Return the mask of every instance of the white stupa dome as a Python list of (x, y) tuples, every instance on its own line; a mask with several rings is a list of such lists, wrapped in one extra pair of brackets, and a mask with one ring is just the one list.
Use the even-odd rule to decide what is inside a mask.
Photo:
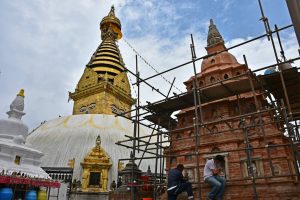
[[(68, 167), (69, 160), (75, 158), (75, 161), (73, 178), (77, 180), (81, 180), (82, 174), (82, 168), (80, 164), (84, 158), (95, 145), (96, 138), (99, 134), (101, 138), (101, 146), (108, 154), (112, 163), (112, 166), (109, 172), (109, 185), (112, 180), (117, 180), (118, 163), (118, 159), (123, 158), (129, 158), (131, 150), (115, 144), (118, 141), (124, 140), (126, 139), (125, 135), (133, 136), (133, 123), (125, 118), (119, 117), (115, 117), (114, 115), (94, 114), (84, 114), (82, 115), (73, 115), (57, 118), (44, 123), (30, 134), (27, 139), (27, 143), (30, 143), (31, 145), (44, 153), (44, 157), (42, 159), (42, 167)], [(154, 168), (151, 161), (143, 160), (140, 167), (144, 171), (146, 171), (149, 164), (153, 170)], [(150, 134), (151, 130), (140, 126), (140, 135)], [(138, 154), (137, 157), (141, 155), (142, 154)], [(128, 145), (132, 145), (130, 142)]]

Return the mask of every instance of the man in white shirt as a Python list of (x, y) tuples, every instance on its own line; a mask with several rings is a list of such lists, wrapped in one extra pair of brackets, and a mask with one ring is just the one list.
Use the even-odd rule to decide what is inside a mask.
[(212, 190), (209, 192), (207, 200), (215, 200), (213, 199), (221, 200), (224, 198), (223, 197), (225, 186), (225, 182), (226, 182), (225, 178), (222, 174), (222, 171), (220, 167), (220, 164), (224, 163), (224, 157), (220, 155), (218, 155), (214, 157), (216, 158), (207, 161), (204, 168), (204, 181), (208, 183), (212, 186)]

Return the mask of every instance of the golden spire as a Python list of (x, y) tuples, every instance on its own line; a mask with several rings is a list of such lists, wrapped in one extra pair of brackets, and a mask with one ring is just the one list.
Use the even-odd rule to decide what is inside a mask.
[(119, 19), (115, 16), (115, 11), (114, 6), (112, 6), (110, 11), (107, 16), (103, 18), (100, 24), (100, 29), (102, 33), (102, 40), (104, 36), (106, 36), (109, 31), (112, 31), (116, 38), (114, 39), (120, 39), (122, 38), (121, 27), (121, 23)]
[(99, 147), (100, 149), (101, 143), (101, 138), (99, 134), (96, 139), (96, 147)]
[[(74, 100), (73, 114), (115, 114), (115, 112), (121, 113), (130, 110), (135, 100), (131, 96), (131, 90), (129, 81), (125, 70), (125, 66), (118, 46), (115, 42), (122, 37), (121, 28), (121, 22), (115, 15), (115, 10), (113, 6), (110, 11), (101, 21), (100, 26), (102, 43), (101, 43), (93, 54), (88, 64), (87, 64), (83, 74), (78, 83), (74, 93), (70, 93), (70, 98)], [(130, 113), (126, 115), (130, 116)]]
[(21, 89), (19, 93), (18, 92), (17, 96), (25, 97), (24, 94), (24, 89)]
[(113, 5), (110, 11), (107, 16), (102, 19), (100, 24), (101, 36), (102, 42), (97, 49), (90, 60), (87, 66), (91, 68), (100, 75), (104, 75), (108, 72), (108, 78), (112, 80), (114, 77), (125, 70), (124, 63), (122, 58), (118, 47), (115, 40), (121, 39), (122, 35), (121, 30), (121, 23), (119, 19), (115, 15), (115, 10)]

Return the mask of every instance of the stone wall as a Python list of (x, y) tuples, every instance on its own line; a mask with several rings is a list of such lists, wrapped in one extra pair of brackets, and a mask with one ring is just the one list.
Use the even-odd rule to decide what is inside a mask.
[(96, 193), (80, 192), (72, 192), (70, 195), (70, 196), (69, 200), (109, 200), (109, 194), (108, 192)]

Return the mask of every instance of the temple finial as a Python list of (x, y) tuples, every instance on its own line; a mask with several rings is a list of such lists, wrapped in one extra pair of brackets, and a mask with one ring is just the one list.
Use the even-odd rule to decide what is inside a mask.
[(22, 116), (25, 115), (24, 110), (24, 89), (21, 89), (19, 93), (18, 93), (16, 97), (10, 105), (10, 111), (9, 111), (6, 113), (10, 116), (8, 117), (11, 118), (21, 119)]
[(115, 16), (115, 9), (113, 4), (111, 7), (111, 9), (108, 15), (109, 16)]
[(224, 41), (216, 26), (213, 21), (213, 19), (210, 19), (210, 23), (209, 28), (207, 42), (207, 47), (216, 46), (214, 45), (220, 44), (224, 44)]
[(130, 159), (133, 160), (134, 158), (133, 152), (131, 150), (130, 155)]
[(108, 38), (110, 38), (113, 40), (117, 40), (122, 38), (121, 27), (121, 23), (119, 19), (115, 16), (115, 10), (114, 6), (112, 6), (107, 16), (104, 17), (100, 23), (101, 35), (101, 39), (104, 40)]
[(101, 143), (101, 138), (99, 134), (96, 139), (96, 146), (99, 147), (100, 147)]
[(24, 94), (24, 89), (21, 89), (19, 93), (18, 92), (17, 96), (25, 97)]

